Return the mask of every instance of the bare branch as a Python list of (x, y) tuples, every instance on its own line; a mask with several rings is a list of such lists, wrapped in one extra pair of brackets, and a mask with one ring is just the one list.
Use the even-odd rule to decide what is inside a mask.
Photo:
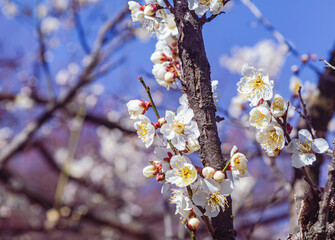
[(49, 119), (53, 116), (54, 112), (70, 103), (77, 93), (80, 88), (90, 83), (93, 79), (93, 73), (99, 63), (100, 51), (104, 41), (106, 33), (122, 20), (124, 16), (128, 13), (128, 9), (120, 13), (117, 17), (106, 22), (102, 27), (96, 40), (90, 62), (80, 75), (79, 79), (75, 85), (65, 93), (63, 97), (47, 110), (35, 121), (31, 122), (3, 149), (0, 154), (0, 165), (4, 165), (15, 153), (25, 147), (27, 143), (34, 135), (37, 130)]
[(327, 64), (323, 67), (326, 68), (330, 68), (334, 70), (335, 70), (335, 67), (329, 63), (329, 62), (322, 58), (320, 58), (319, 61), (322, 61), (326, 63)]
[(308, 115), (306, 105), (302, 97), (301, 92), (301, 86), (300, 86), (298, 91), (299, 95), (299, 98), (302, 106), (304, 119), (305, 119), (307, 123), (307, 127), (311, 134), (312, 134), (313, 138), (317, 138), (315, 136), (316, 133), (312, 126), (312, 124), (310, 116)]
[(174, 13), (174, 9), (172, 5), (170, 4), (169, 0), (163, 0), (168, 9), (173, 13)]

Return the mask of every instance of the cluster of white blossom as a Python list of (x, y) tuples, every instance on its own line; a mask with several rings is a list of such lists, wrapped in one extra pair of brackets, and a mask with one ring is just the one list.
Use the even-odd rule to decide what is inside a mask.
[[(292, 128), (287, 122), (287, 115), (289, 108), (289, 102), (286, 102), (283, 97), (276, 93), (271, 103), (271, 101), (273, 94), (273, 81), (269, 80), (268, 74), (266, 70), (262, 69), (257, 70), (253, 67), (249, 67), (246, 63), (242, 68), (241, 72), (243, 76), (237, 84), (239, 93), (244, 94), (249, 102), (251, 107), (255, 107), (249, 112), (249, 123), (257, 129), (256, 138), (257, 141), (266, 152), (268, 156), (273, 157), (278, 156), (284, 147), (286, 142), (287, 148), (287, 152), (293, 153), (291, 157), (292, 159), (292, 166), (298, 168), (310, 165), (316, 160), (315, 153), (324, 153), (329, 147), (327, 141), (321, 138), (314, 139), (309, 131), (305, 129), (299, 130), (299, 139), (295, 139), (291, 140), (289, 134)], [(297, 92), (299, 82), (293, 82), (290, 87), (292, 92)]]
[(270, 77), (278, 76), (280, 72), (288, 54), (288, 47), (284, 44), (276, 44), (274, 41), (267, 39), (260, 41), (253, 46), (234, 46), (231, 52), (231, 56), (226, 55), (220, 56), (220, 65), (228, 69), (232, 73), (239, 73), (242, 67), (246, 62), (253, 66), (257, 67), (261, 67), (268, 70)]
[[(159, 138), (162, 145), (154, 150), (157, 160), (151, 161), (143, 170), (143, 175), (151, 178), (155, 177), (157, 181), (163, 184), (162, 193), (171, 192), (170, 202), (176, 205), (176, 213), (181, 215), (185, 224), (192, 230), (196, 230), (200, 222), (199, 216), (215, 217), (228, 206), (227, 196), (233, 192), (233, 184), (231, 180), (226, 179), (225, 170), (230, 169), (235, 180), (248, 175), (246, 156), (237, 152), (237, 147), (233, 148), (231, 158), (226, 167), (220, 171), (210, 167), (200, 167), (193, 165), (191, 159), (186, 156), (200, 149), (198, 138), (200, 134), (197, 123), (193, 120), (194, 112), (189, 106), (186, 93), (179, 98), (180, 105), (176, 112), (167, 110), (164, 117), (160, 117), (153, 102), (145, 102), (141, 100), (132, 100), (127, 103), (128, 111), (131, 119), (139, 120), (134, 124), (139, 138), (147, 148), (153, 144), (155, 136)], [(158, 83), (168, 89), (177, 87), (176, 79), (181, 78), (182, 70), (177, 46), (178, 31), (173, 14), (167, 12), (161, 1), (147, 1), (145, 5), (132, 1), (128, 2), (133, 21), (139, 21), (149, 32), (155, 32), (158, 40), (155, 51), (150, 60), (154, 63), (153, 72)], [(189, 0), (189, 8), (201, 16), (208, 10), (213, 14), (219, 14), (222, 10), (223, 5), (222, 1), (212, 0), (203, 1)], [(151, 106), (158, 117), (156, 124), (152, 122), (145, 114)], [(212, 91), (216, 104), (220, 95), (217, 89), (218, 81), (214, 80), (212, 84)]]
[[(165, 146), (155, 148), (155, 153), (158, 160), (150, 161), (150, 164), (143, 169), (143, 175), (147, 177), (156, 177), (157, 181), (163, 184), (162, 192), (169, 190), (171, 185), (176, 186), (171, 190), (171, 194), (170, 202), (176, 204), (176, 214), (180, 213), (190, 229), (195, 230), (199, 224), (198, 216), (216, 217), (222, 208), (223, 212), (228, 205), (226, 197), (233, 191), (233, 185), (231, 180), (225, 178), (225, 174), (223, 170), (216, 171), (213, 167), (203, 167), (194, 166), (191, 160), (186, 156), (200, 149), (198, 138), (200, 135), (196, 121), (192, 120), (194, 115), (193, 110), (189, 108), (186, 93), (179, 98), (180, 105), (176, 113), (171, 111), (167, 110), (164, 118), (159, 118), (156, 123), (152, 123), (150, 119), (144, 115), (152, 104), (141, 100), (130, 100), (127, 105), (130, 118), (139, 120), (134, 125), (139, 137), (146, 147), (151, 146), (154, 140), (154, 137), (161, 134), (165, 141)], [(234, 180), (248, 176), (247, 165), (247, 158), (241, 153), (239, 153), (235, 145), (231, 152), (230, 167)]]
[[(192, 120), (194, 114), (192, 109), (188, 105), (188, 101), (185, 93), (179, 100), (181, 106), (178, 108), (176, 113), (167, 110), (164, 118), (159, 118), (157, 123), (152, 123), (149, 118), (143, 115), (151, 104), (140, 100), (132, 100), (127, 103), (129, 113), (131, 118), (141, 120), (134, 124), (139, 137), (145, 144), (148, 148), (153, 142), (154, 136), (160, 134), (156, 131), (159, 129), (166, 143), (165, 147), (155, 147), (155, 154), (159, 161), (150, 161), (150, 165), (146, 166), (143, 170), (143, 175), (147, 177), (154, 177), (163, 184), (163, 192), (175, 185), (175, 187), (171, 190), (172, 194), (170, 201), (176, 205), (176, 213), (181, 214), (188, 224), (188, 227), (195, 230), (199, 224), (199, 220), (196, 216), (206, 216), (213, 217), (217, 216), (221, 209), (224, 211), (228, 203), (226, 198), (233, 190), (232, 180), (226, 179), (223, 171), (217, 171), (211, 167), (203, 167), (194, 166), (191, 160), (186, 156), (200, 149), (198, 138), (200, 135), (196, 121)], [(235, 145), (231, 154), (230, 164), (234, 179), (247, 176), (247, 159), (242, 153), (238, 153)]]
[(173, 14), (166, 12), (160, 4), (152, 4), (152, 1), (146, 1), (146, 5), (142, 5), (134, 1), (128, 1), (129, 7), (133, 21), (140, 21), (142, 26), (146, 27), (146, 29), (152, 32), (155, 32), (158, 40), (155, 51), (150, 58), (154, 65), (152, 72), (159, 84), (169, 90), (169, 87), (176, 88), (176, 78), (180, 77), (181, 64), (178, 53), (178, 47), (177, 43), (178, 31)]

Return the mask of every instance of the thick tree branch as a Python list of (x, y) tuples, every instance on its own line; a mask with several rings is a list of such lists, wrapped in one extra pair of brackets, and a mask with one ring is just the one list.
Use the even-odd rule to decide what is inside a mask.
[[(179, 53), (182, 63), (184, 73), (182, 84), (187, 94), (190, 106), (194, 112), (194, 117), (198, 125), (200, 133), (199, 141), (200, 145), (199, 155), (204, 166), (210, 166), (216, 169), (223, 169), (226, 163), (221, 151), (221, 143), (218, 134), (215, 116), (216, 108), (214, 104), (211, 88), (210, 67), (205, 50), (202, 33), (202, 22), (193, 12), (188, 9), (188, 4), (186, 0), (174, 0), (175, 14), (176, 23), (180, 34), (178, 42), (179, 49)], [(212, 223), (215, 233), (213, 239), (235, 239), (235, 232), (233, 228), (232, 209), (232, 203), (230, 197), (228, 198), (229, 206), (224, 213), (221, 212), (218, 217), (212, 219)]]

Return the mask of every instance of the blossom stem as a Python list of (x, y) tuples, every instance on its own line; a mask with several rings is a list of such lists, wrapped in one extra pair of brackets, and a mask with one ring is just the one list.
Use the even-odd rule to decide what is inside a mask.
[(305, 179), (312, 189), (314, 191), (317, 187), (315, 184), (307, 171), (306, 167), (302, 167), (301, 169), (305, 177)]
[(140, 75), (138, 78), (141, 83), (145, 89), (149, 98), (152, 108), (154, 111), (157, 118), (158, 120), (160, 117), (160, 116), (158, 112), (154, 102), (151, 95), (150, 89), (145, 83), (142, 77)]
[(230, 164), (231, 161), (231, 157), (229, 160), (222, 171), (224, 173)]
[[(214, 238), (215, 235), (213, 227), (212, 227), (210, 219), (208, 218), (209, 217), (204, 215), (202, 216), (201, 217), (205, 223), (205, 224), (207, 228), (207, 229), (213, 238)], [(192, 191), (190, 187), (191, 186), (188, 186), (186, 187), (190, 198), (193, 204), (198, 207), (198, 208), (202, 213), (203, 214), (205, 213), (205, 209), (202, 208), (202, 207), (195, 205), (192, 199), (193, 193), (192, 195)]]
[(301, 86), (300, 86), (298, 91), (299, 97), (303, 110), (303, 116), (307, 123), (307, 127), (310, 132), (312, 135), (313, 139), (317, 138), (315, 136), (315, 130), (314, 130), (311, 122), (311, 118), (309, 116), (307, 112), (306, 105), (302, 97), (301, 92)]
[[(191, 238), (191, 240), (196, 240), (195, 233), (195, 231), (192, 231), (188, 226), (187, 229)], [(186, 224), (187, 226), (187, 223)]]
[(210, 220), (208, 216), (203, 215), (201, 218), (202, 218), (205, 223), (206, 226), (209, 232), (214, 239), (215, 234), (214, 230), (211, 224)]
[[(152, 108), (155, 113), (155, 114), (157, 118), (158, 121), (160, 118), (160, 116), (153, 100), (152, 97), (150, 90), (150, 89), (145, 83), (143, 79), (143, 77), (139, 76), (138, 78), (141, 83), (145, 89), (149, 98), (151, 105)], [(171, 140), (168, 140), (168, 142), (172, 150), (176, 153), (178, 151), (176, 151), (174, 146), (172, 144)]]

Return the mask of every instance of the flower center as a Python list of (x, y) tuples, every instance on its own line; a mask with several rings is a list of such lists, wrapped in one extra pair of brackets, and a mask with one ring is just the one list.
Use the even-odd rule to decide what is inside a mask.
[(264, 88), (265, 84), (265, 83), (262, 77), (260, 76), (262, 75), (258, 75), (256, 79), (254, 81), (252, 85), (253, 87), (253, 91), (260, 90), (262, 90)]
[(276, 110), (276, 109), (280, 111), (283, 111), (284, 107), (284, 102), (279, 99), (274, 99), (272, 105), (273, 103), (273, 109)]
[(179, 174), (180, 176), (186, 184), (188, 184), (192, 183), (192, 181), (195, 175), (195, 173), (190, 169), (187, 166), (183, 167), (180, 171), (179, 169)]
[(306, 138), (305, 141), (299, 141), (297, 142), (298, 150), (302, 152), (303, 153), (310, 153), (311, 151), (312, 150), (310, 140), (309, 142)]
[(246, 168), (245, 164), (242, 164), (246, 161), (241, 162), (240, 157), (236, 157), (234, 160), (234, 168), (238, 170), (239, 171), (244, 175)]
[(277, 130), (272, 130), (268, 132), (267, 132), (260, 136), (261, 137), (267, 136), (266, 137), (266, 138), (262, 143), (273, 150), (277, 150), (281, 144), (283, 140), (283, 139), (282, 135), (279, 134), (275, 131)]
[(228, 206), (228, 202), (225, 196), (223, 195), (219, 192), (217, 192), (210, 194), (207, 198), (207, 205), (211, 207), (211, 212), (218, 211), (220, 211), (220, 206), (224, 212), (225, 211), (225, 207)]
[(200, 0), (200, 4), (203, 5), (209, 6), (211, 2), (211, 0)]
[(177, 120), (175, 120), (173, 124), (173, 128), (174, 132), (176, 132), (178, 134), (184, 134), (185, 128), (186, 125)]
[(262, 124), (265, 117), (265, 115), (261, 113), (261, 112), (257, 110), (258, 111), (255, 111), (252, 117), (252, 118), (255, 122), (257, 126), (258, 125)]
[(146, 141), (148, 138), (148, 136), (147, 123), (143, 123), (139, 125), (138, 134), (142, 141)]

